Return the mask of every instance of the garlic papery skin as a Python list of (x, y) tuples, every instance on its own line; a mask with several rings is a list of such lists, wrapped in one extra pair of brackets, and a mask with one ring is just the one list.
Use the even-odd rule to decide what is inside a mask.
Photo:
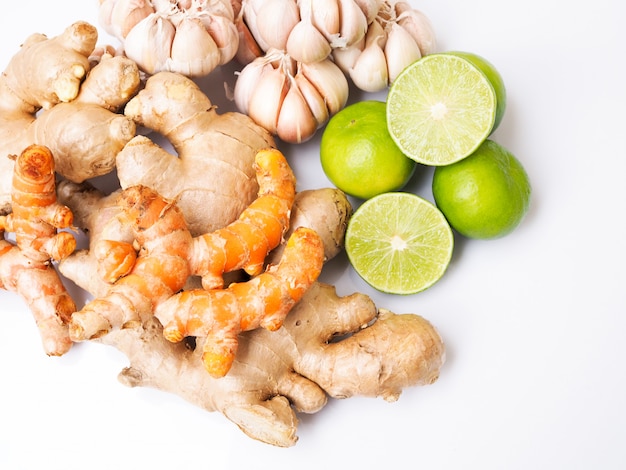
[(264, 52), (255, 39), (247, 25), (243, 19), (243, 15), (240, 15), (235, 21), (236, 26), (238, 33), (238, 46), (235, 57), (238, 62), (243, 65), (247, 65), (257, 58), (263, 56)]
[(299, 64), (299, 71), (315, 88), (323, 98), (330, 116), (334, 115), (339, 111), (344, 108), (347, 102), (349, 91), (349, 85), (345, 75), (333, 61), (329, 59), (313, 63), (303, 63)]
[(295, 0), (265, 0), (256, 13), (256, 19), (258, 34), (264, 43), (270, 48), (281, 50), (285, 50), (288, 38), (292, 30), (300, 20), (300, 16), (298, 6)]
[(263, 51), (268, 51), (270, 48), (269, 44), (265, 41), (259, 31), (258, 24), (257, 11), (261, 6), (265, 0), (245, 0), (242, 2), (241, 17), (243, 22), (259, 47)]
[(360, 89), (367, 92), (375, 92), (385, 89), (389, 83), (389, 77), (387, 67), (387, 60), (385, 55), (384, 48), (386, 41), (386, 34), (383, 28), (378, 21), (374, 21), (370, 26), (366, 35), (365, 46), (363, 50), (356, 60), (353, 66), (349, 71), (350, 77), (355, 85)]
[(354, 0), (355, 2), (363, 12), (365, 16), (368, 25), (373, 22), (376, 17), (383, 6), (384, 0)]
[(122, 41), (124, 52), (135, 61), (144, 72), (152, 74), (162, 71), (173, 71), (193, 77), (207, 75), (218, 66), (228, 62), (238, 53), (239, 33), (235, 24), (234, 10), (229, 0), (101, 0), (99, 14), (100, 20), (104, 27)]
[(235, 84), (233, 94), (233, 98), (236, 106), (241, 113), (249, 114), (249, 104), (252, 96), (258, 84), (263, 73), (274, 68), (271, 63), (264, 57), (258, 57), (246, 65), (238, 74)]
[(149, 15), (155, 11), (150, 1), (146, 0), (101, 0), (99, 11), (99, 22), (107, 32), (118, 39), (123, 40), (134, 26)]
[(313, 114), (306, 100), (296, 82), (292, 79), (289, 89), (282, 102), (277, 123), (277, 134), (283, 141), (293, 143), (300, 143), (305, 141), (312, 137), (318, 127), (318, 123)]
[(375, 20), (369, 24), (367, 33), (364, 39), (349, 47), (333, 49), (331, 55), (336, 64), (350, 77), (352, 81), (359, 89), (369, 92), (381, 91), (392, 83), (401, 71), (413, 62), (428, 54), (433, 52), (436, 44), (433, 30), (429, 20), (424, 14), (414, 9), (406, 2), (395, 2), (391, 0), (384, 0)]
[(384, 48), (384, 53), (387, 65), (388, 82), (392, 83), (400, 73), (409, 65), (423, 56), (418, 45), (408, 31), (396, 23), (392, 23), (387, 34), (387, 39)]
[(298, 62), (315, 62), (320, 61), (328, 57), (332, 51), (329, 43), (322, 33), (308, 20), (302, 20), (293, 28), (288, 38), (286, 45), (286, 51), (292, 58)]
[(354, 0), (338, 0), (340, 19), (341, 17), (340, 35), (331, 43), (331, 47), (348, 47), (355, 43), (365, 36), (368, 26), (367, 18), (364, 13)]
[(152, 14), (142, 20), (127, 34), (124, 44), (125, 53), (130, 59), (134, 60), (143, 71), (149, 74), (153, 74), (159, 71), (167, 69), (167, 63), (170, 58), (171, 48), (176, 31), (173, 25), (167, 20), (160, 17), (156, 14)]
[(240, 112), (245, 113), (261, 126), (284, 141), (291, 143), (301, 143), (311, 138), (319, 127), (326, 123), (330, 117), (344, 107), (347, 101), (349, 88), (347, 80), (342, 71), (328, 58), (315, 63), (297, 63), (287, 53), (272, 49), (264, 56), (256, 59), (244, 67), (240, 73), (235, 84), (234, 93), (235, 103)]
[(339, 36), (341, 23), (339, 5), (337, 0), (304, 0), (309, 2), (308, 9), (308, 15), (304, 11), (300, 2), (301, 18), (308, 18), (311, 23), (321, 32), (329, 43)]
[(324, 98), (311, 82), (299, 71), (294, 78), (295, 84), (299, 89), (311, 112), (317, 124), (317, 128), (322, 126), (330, 119), (330, 113)]
[(221, 57), (219, 49), (217, 45), (200, 20), (190, 18), (186, 18), (181, 21), (176, 29), (170, 53), (170, 59), (166, 62), (165, 70), (178, 72), (190, 77), (201, 76), (207, 75), (220, 64)]
[(247, 108), (248, 110), (247, 114), (258, 124), (274, 135), (277, 135), (277, 128), (280, 110), (284, 99), (289, 89), (289, 85), (287, 77), (284, 71), (281, 67), (277, 68), (272, 68), (268, 69), (260, 76), (256, 86), (250, 96)]
[(365, 37), (364, 37), (356, 43), (348, 47), (338, 48), (333, 49), (331, 54), (334, 61), (340, 69), (349, 74), (349, 70), (351, 70), (365, 47)]
[(434, 53), (437, 49), (437, 42), (435, 33), (431, 22), (427, 16), (422, 12), (413, 8), (407, 2), (399, 2), (395, 4), (396, 18), (397, 23), (410, 33), (417, 44), (420, 50), (422, 56)]
[(233, 20), (231, 20), (223, 16), (208, 16), (200, 18), (207, 32), (218, 48), (220, 57), (219, 61), (219, 65), (224, 65), (231, 61), (237, 53), (239, 46), (239, 32)]

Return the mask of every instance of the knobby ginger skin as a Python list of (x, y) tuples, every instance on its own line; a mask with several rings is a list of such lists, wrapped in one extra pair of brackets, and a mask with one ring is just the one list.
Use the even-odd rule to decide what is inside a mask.
[(162, 72), (149, 77), (145, 86), (125, 107), (125, 115), (139, 125), (155, 131), (169, 141), (178, 155), (173, 155), (155, 141), (143, 136), (137, 136), (128, 143), (116, 157), (117, 174), (122, 188), (140, 184), (151, 187), (164, 197), (176, 201), (185, 216), (188, 227), (194, 236), (214, 231), (232, 222), (257, 197), (258, 189), (254, 167), (255, 156), (259, 150), (276, 146), (273, 137), (246, 115), (235, 112), (218, 113), (208, 97), (192, 80), (180, 74), (168, 72)]
[(169, 341), (178, 342), (189, 336), (205, 338), (202, 359), (209, 374), (215, 377), (223, 377), (228, 373), (236, 356), (238, 345), (238, 336), (241, 332), (256, 329), (261, 327), (273, 331), (280, 328), (287, 315), (321, 273), (324, 260), (324, 247), (321, 239), (314, 230), (300, 226), (288, 239), (280, 260), (275, 266), (271, 266), (263, 273), (246, 282), (230, 284), (227, 289), (196, 289), (178, 293), (156, 307), (155, 315), (164, 326), (164, 334)]
[[(260, 189), (258, 198), (230, 225), (211, 234), (193, 237), (176, 202), (165, 199), (152, 189), (141, 185), (124, 189), (117, 200), (120, 210), (116, 217), (131, 226), (134, 242), (100, 239), (94, 249), (99, 260), (99, 267), (110, 266), (112, 271), (101, 273), (111, 284), (105, 295), (95, 299), (73, 315), (69, 326), (72, 340), (79, 341), (100, 337), (116, 329), (131, 328), (142, 324), (154, 314), (168, 324), (167, 338), (180, 342), (185, 335), (209, 336), (215, 340), (208, 343), (203, 358), (208, 372), (217, 377), (227, 374), (236, 353), (237, 335), (241, 332), (262, 327), (270, 329), (278, 328), (289, 311), (320, 274), (324, 259), (324, 243), (315, 231), (301, 227), (292, 234), (277, 265), (268, 267), (261, 275), (267, 254), (280, 244), (288, 227), (290, 210), (295, 197), (295, 178), (284, 156), (276, 148), (257, 152), (256, 165)], [(222, 273), (240, 269), (255, 277), (246, 282), (234, 283), (223, 290)], [(192, 275), (203, 279), (203, 288), (179, 293)], [(137, 255), (134, 241), (140, 249)]]
[[(239, 335), (236, 356), (227, 375), (218, 379), (208, 374), (202, 360), (205, 338), (188, 339), (175, 343), (165, 339), (162, 325), (154, 315), (133, 327), (114, 330), (95, 341), (115, 347), (128, 357), (129, 365), (119, 374), (119, 380), (125, 385), (152, 387), (175, 394), (203, 409), (222, 413), (250, 437), (275, 446), (286, 447), (295, 445), (298, 439), (298, 413), (316, 413), (326, 405), (328, 396), (339, 398), (358, 396), (381, 397), (390, 401), (397, 400), (403, 388), (435, 382), (445, 358), (444, 344), (435, 328), (421, 316), (410, 314), (397, 315), (383, 310), (378, 311), (370, 298), (358, 293), (339, 298), (331, 285), (315, 282), (292, 309), (279, 330), (271, 331), (261, 328)], [(313, 228), (325, 242), (325, 258), (330, 259), (341, 249), (345, 227), (352, 210), (345, 195), (335, 188), (298, 192), (292, 211), (288, 239), (292, 230), (302, 226)], [(117, 209), (111, 198), (84, 184), (64, 183), (60, 189), (61, 200), (73, 208), (78, 226), (87, 228), (96, 242), (102, 232), (109, 236), (118, 232), (121, 240), (129, 237), (120, 228)], [(97, 264), (87, 250), (81, 250), (60, 263), (61, 271), (95, 296), (105, 295), (107, 284), (94, 282)], [(284, 249), (283, 244), (272, 253), (272, 263), (277, 262)]]
[[(237, 355), (227, 376), (216, 379), (206, 372), (201, 360), (204, 339), (199, 337), (194, 346), (187, 342), (172, 343), (165, 339), (161, 324), (154, 316), (141, 327), (118, 330), (98, 340), (123, 352), (128, 357), (129, 365), (119, 374), (119, 380), (125, 385), (152, 387), (175, 394), (208, 411), (219, 411), (250, 437), (275, 446), (288, 447), (295, 445), (298, 439), (298, 413), (316, 413), (323, 409), (329, 396), (335, 398), (348, 398), (356, 396), (381, 397), (388, 401), (397, 400), (404, 388), (436, 382), (445, 359), (445, 349), (440, 336), (433, 326), (421, 316), (410, 314), (397, 315), (386, 311), (378, 312), (371, 298), (359, 293), (339, 298), (333, 286), (315, 282), (291, 311), (280, 329), (271, 331), (262, 328), (240, 334)], [(346, 338), (337, 342), (336, 337)]]
[[(138, 67), (126, 57), (105, 57), (96, 65), (91, 64), (90, 55), (94, 50), (98, 35), (95, 27), (85, 22), (76, 22), (68, 27), (58, 36), (49, 38), (42, 34), (33, 34), (26, 39), (0, 76), (0, 155), (18, 154), (30, 144), (44, 145), (51, 150), (55, 159), (56, 171), (67, 179), (77, 182), (112, 172), (115, 162), (115, 156), (135, 134), (135, 124), (131, 119), (116, 113), (139, 88), (140, 81)], [(10, 213), (12, 160), (0, 157), (0, 213)]]

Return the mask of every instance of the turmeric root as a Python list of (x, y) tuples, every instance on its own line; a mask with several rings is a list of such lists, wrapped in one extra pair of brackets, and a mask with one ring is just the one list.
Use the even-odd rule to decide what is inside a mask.
[(20, 49), (11, 60), (0, 78), (0, 213), (10, 213), (12, 161), (5, 156), (19, 153), (27, 146), (34, 143), (48, 147), (54, 155), (56, 171), (70, 180), (79, 182), (92, 177), (107, 174), (113, 169), (116, 154), (136, 134), (134, 121), (116, 112), (137, 92), (140, 84), (138, 67), (130, 59), (118, 57), (104, 59), (93, 67), (89, 60), (98, 38), (96, 28), (84, 21), (70, 25), (61, 35), (49, 39), (44, 34), (34, 34), (27, 38)]
[(223, 288), (223, 273), (243, 269), (252, 277), (262, 272), (265, 260), (269, 252), (279, 246), (288, 227), (291, 208), (294, 203), (296, 180), (286, 160), (278, 150), (274, 149), (260, 150), (255, 157), (259, 187), (258, 197), (241, 214), (238, 219), (222, 229), (198, 237), (194, 273), (202, 276), (203, 289)]
[(210, 100), (192, 80), (178, 73), (162, 72), (149, 77), (144, 89), (128, 102), (124, 111), (136, 124), (155, 131), (169, 141), (177, 155), (172, 154), (159, 144), (158, 136), (138, 136), (129, 142), (118, 155), (116, 161), (117, 174), (122, 188), (140, 184), (150, 187), (166, 198), (176, 200), (184, 215), (191, 233), (195, 236), (217, 230), (232, 222), (257, 197), (258, 187), (253, 167), (255, 155), (261, 149), (276, 146), (271, 135), (244, 114), (233, 112), (218, 114)]
[[(328, 397), (345, 398), (356, 396), (382, 397), (390, 402), (397, 399), (405, 387), (433, 383), (445, 358), (444, 347), (440, 337), (430, 323), (420, 316), (411, 314), (398, 315), (377, 309), (370, 298), (359, 293), (340, 298), (332, 286), (315, 282), (293, 308), (279, 330), (271, 332), (262, 328), (240, 334), (236, 356), (226, 378), (216, 379), (207, 373), (202, 361), (205, 338), (200, 337), (176, 343), (166, 340), (160, 321), (154, 316), (133, 328), (117, 329), (94, 341), (115, 347), (128, 357), (130, 365), (120, 373), (119, 379), (124, 385), (152, 387), (175, 394), (208, 411), (219, 411), (253, 438), (272, 445), (286, 447), (296, 445), (299, 413), (316, 413), (326, 405)], [(337, 253), (351, 209), (345, 196), (337, 190), (305, 190), (297, 194), (291, 215), (290, 230), (303, 225), (312, 228), (327, 242), (326, 255), (329, 259)], [(85, 227), (96, 241), (102, 231), (114, 235), (119, 218), (111, 197), (85, 186), (65, 182), (59, 190), (64, 202), (73, 208), (79, 226)], [(80, 257), (75, 253), (60, 264), (61, 271), (96, 296), (103, 283), (92, 284), (94, 264), (88, 256)], [(324, 215), (306, 214), (311, 209)], [(283, 250), (282, 244), (272, 255)]]
[(68, 294), (51, 262), (64, 259), (74, 251), (77, 242), (70, 232), (57, 232), (57, 229), (71, 228), (73, 220), (72, 212), (65, 206), (60, 205), (56, 199), (53, 154), (45, 147), (33, 145), (25, 149), (17, 158), (14, 168), (12, 198), (12, 213), (0, 218), (0, 231), (15, 232), (15, 246), (4, 239), (0, 242), (0, 287), (16, 292), (25, 300), (33, 314), (41, 335), (44, 349), (48, 355), (62, 355), (70, 349), (72, 343), (69, 337), (67, 323), (76, 308), (74, 302)]
[(238, 348), (237, 336), (243, 331), (248, 331), (261, 327), (274, 331), (280, 328), (286, 316), (320, 274), (324, 260), (324, 249), (322, 241), (315, 231), (300, 226), (288, 240), (280, 262), (276, 266), (272, 266), (264, 273), (247, 282), (231, 284), (226, 290), (204, 290), (198, 289), (177, 294), (157, 306), (154, 314), (164, 326), (164, 335), (169, 341), (178, 342), (188, 336), (205, 337), (202, 358), (206, 369), (215, 378), (226, 376), (231, 367)]
[[(131, 270), (117, 273), (119, 280), (112, 278), (111, 273), (105, 273), (105, 277), (115, 282), (106, 296), (96, 299), (73, 315), (70, 327), (71, 337), (77, 341), (108, 333), (111, 329), (127, 327), (136, 322), (141, 323), (152, 314), (156, 306), (183, 288), (190, 276), (208, 276), (212, 280), (225, 270), (256, 266), (256, 258), (260, 256), (264, 259), (268, 252), (279, 244), (287, 227), (295, 186), (293, 175), (284, 157), (278, 150), (258, 151), (257, 169), (263, 192), (257, 200), (236, 221), (211, 240), (219, 247), (220, 243), (225, 247), (218, 265), (213, 262), (217, 250), (211, 248), (207, 242), (207, 236), (192, 237), (182, 213), (175, 202), (165, 199), (155, 191), (144, 186), (134, 186), (122, 191), (118, 201), (122, 209), (119, 217), (130, 225), (133, 235), (141, 250), (135, 261), (133, 243), (114, 241), (106, 244), (104, 252), (111, 261), (102, 260), (113, 267), (128, 266)], [(228, 252), (232, 244), (238, 248), (233, 259)], [(262, 222), (249, 220), (252, 215)]]
[[(104, 273), (100, 273), (103, 261), (94, 255), (102, 240), (113, 240), (132, 245), (134, 238), (129, 226), (122, 221), (122, 209), (117, 203), (119, 191), (107, 195), (86, 182), (79, 184), (63, 180), (58, 186), (59, 201), (69, 206), (73, 211), (75, 224), (89, 234), (89, 249), (78, 250), (59, 263), (59, 269), (64, 276), (71, 280), (94, 297), (104, 297), (107, 293), (111, 285), (103, 280)], [(288, 239), (296, 228), (303, 226), (313, 228), (324, 241), (325, 259), (329, 260), (340, 252), (347, 221), (352, 211), (350, 203), (343, 192), (335, 188), (322, 188), (297, 192), (292, 208), (289, 228), (284, 237)], [(277, 264), (285, 247), (283, 243), (273, 250), (266, 259), (269, 264)], [(201, 285), (192, 277), (185, 287), (197, 288)], [(205, 212), (206, 224), (210, 224), (211, 212)], [(228, 280), (241, 281), (241, 278), (233, 276)]]

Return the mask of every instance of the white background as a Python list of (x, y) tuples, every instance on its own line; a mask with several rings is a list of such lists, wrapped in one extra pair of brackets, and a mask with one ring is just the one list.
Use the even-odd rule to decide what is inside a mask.
[[(400, 313), (417, 312), (435, 323), (447, 344), (448, 360), (436, 384), (407, 390), (394, 405), (379, 399), (332, 400), (318, 415), (302, 416), (297, 446), (283, 450), (250, 440), (220, 414), (203, 412), (174, 397), (150, 390), (125, 388), (115, 379), (126, 358), (100, 345), (79, 344), (61, 359), (44, 356), (31, 314), (16, 294), (1, 290), (0, 365), (0, 469), (191, 468), (195, 469), (380, 468), (459, 469), (626, 469), (626, 297), (624, 265), (626, 259), (624, 175), (626, 171), (626, 68), (624, 59), (626, 4), (618, 0), (573, 1), (533, 0), (519, 3), (496, 0), (427, 0), (411, 2), (429, 16), (437, 32), (441, 50), (461, 49), (481, 54), (498, 67), (508, 88), (508, 109), (494, 139), (512, 151), (525, 166), (534, 185), (530, 213), (513, 234), (495, 241), (471, 241), (458, 237), (452, 264), (443, 279), (428, 291), (409, 297), (388, 296), (369, 290), (341, 257), (330, 264), (323, 279), (336, 284), (340, 295), (360, 291), (371, 295), (378, 305)], [(97, 23), (97, 1), (82, 0), (13, 2), (0, 16), (0, 70), (29, 33), (40, 32), (53, 36), (77, 19)], [(283, 146), (299, 178), (299, 189), (329, 185), (318, 165), (318, 139), (297, 147)], [(408, 188), (430, 199), (430, 171), (420, 170)]]

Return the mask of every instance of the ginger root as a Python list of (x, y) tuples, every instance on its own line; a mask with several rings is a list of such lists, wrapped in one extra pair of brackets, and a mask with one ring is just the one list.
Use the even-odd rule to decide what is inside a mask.
[(15, 245), (4, 239), (0, 241), (0, 287), (18, 293), (27, 303), (34, 317), (40, 332), (44, 350), (49, 355), (61, 355), (68, 351), (72, 344), (69, 336), (67, 324), (76, 307), (51, 262), (62, 260), (71, 254), (76, 248), (76, 240), (70, 232), (56, 230), (72, 228), (73, 216), (69, 208), (56, 202), (54, 160), (49, 148), (34, 145), (26, 148), (17, 158), (14, 167), (12, 187), (12, 214), (0, 217), (0, 231), (15, 232)]
[[(94, 255), (101, 240), (114, 240), (132, 245), (134, 238), (129, 226), (122, 221), (122, 209), (117, 203), (120, 191), (107, 195), (86, 182), (79, 184), (63, 180), (58, 186), (59, 201), (71, 208), (74, 214), (75, 225), (89, 233), (89, 249), (78, 250), (58, 264), (60, 272), (94, 297), (104, 297), (111, 285), (103, 280), (101, 269), (101, 260)], [(338, 254), (342, 247), (343, 236), (352, 208), (349, 201), (343, 192), (335, 188), (321, 188), (301, 191), (297, 193), (292, 207), (289, 228), (284, 237), (289, 238), (295, 229), (302, 226), (313, 227), (324, 242), (325, 259), (329, 260)], [(267, 262), (273, 264), (278, 262), (284, 248), (283, 243), (269, 254)], [(195, 289), (201, 285), (192, 278), (186, 283)], [(211, 212), (205, 212), (205, 217), (210, 220)], [(242, 280), (237, 276), (232, 280)]]
[(238, 349), (238, 336), (241, 332), (253, 330), (262, 327), (271, 331), (279, 330), (289, 312), (320, 274), (324, 260), (323, 242), (314, 230), (300, 226), (289, 238), (278, 265), (268, 267), (267, 271), (246, 282), (230, 284), (226, 290), (216, 289), (211, 290), (197, 289), (176, 294), (157, 306), (154, 314), (164, 326), (164, 337), (173, 342), (179, 342), (189, 336), (205, 338), (202, 359), (208, 372), (215, 378), (224, 377), (230, 370)]
[(233, 112), (218, 114), (210, 100), (192, 80), (178, 73), (162, 72), (149, 77), (144, 89), (128, 102), (124, 111), (136, 124), (155, 131), (169, 141), (177, 155), (173, 155), (160, 145), (156, 135), (153, 139), (143, 136), (137, 136), (128, 143), (117, 156), (116, 164), (118, 177), (122, 188), (140, 184), (150, 187), (166, 198), (176, 200), (184, 215), (193, 236), (214, 231), (232, 222), (257, 196), (258, 188), (253, 167), (255, 155), (260, 149), (275, 147), (273, 137), (244, 114)]
[(94, 50), (98, 36), (95, 27), (85, 22), (75, 22), (58, 36), (49, 39), (44, 34), (34, 34), (28, 37), (0, 76), (0, 213), (10, 213), (11, 179), (13, 161), (5, 157), (20, 152), (32, 143), (48, 147), (53, 152), (57, 172), (76, 183), (111, 172), (115, 163), (115, 156), (130, 139), (135, 136), (136, 127), (133, 121), (117, 112), (138, 90), (140, 83), (139, 70), (132, 60), (122, 57), (106, 57), (92, 67), (89, 56)]
[[(121, 210), (116, 216), (118, 220), (130, 225), (133, 237), (139, 248), (139, 255), (135, 251), (135, 243), (100, 239), (93, 249), (104, 254), (100, 264), (115, 268), (103, 274), (113, 283), (104, 297), (98, 297), (72, 316), (70, 323), (70, 337), (76, 341), (97, 338), (117, 329), (131, 328), (146, 322), (154, 313), (167, 324), (167, 339), (180, 342), (187, 335), (210, 337), (212, 341), (205, 343), (203, 358), (207, 371), (215, 377), (226, 375), (236, 354), (238, 333), (261, 327), (274, 330), (279, 328), (288, 312), (320, 274), (324, 259), (324, 247), (321, 238), (312, 229), (300, 228), (289, 239), (279, 263), (247, 282), (231, 284), (227, 289), (204, 290), (215, 285), (214, 279), (227, 270), (243, 269), (253, 276), (260, 273), (267, 254), (283, 240), (295, 194), (295, 178), (283, 155), (276, 148), (257, 152), (256, 165), (260, 189), (259, 197), (230, 225), (213, 233), (193, 238), (188, 229), (182, 213), (175, 202), (165, 199), (155, 191), (144, 186), (133, 186), (122, 191), (118, 199)], [(202, 276), (204, 288), (179, 293), (190, 276)]]
[[(436, 380), (445, 358), (444, 346), (434, 327), (420, 316), (409, 314), (397, 315), (377, 308), (369, 297), (358, 293), (339, 298), (331, 285), (315, 282), (292, 309), (279, 330), (271, 331), (262, 328), (240, 334), (236, 356), (227, 375), (218, 379), (207, 373), (202, 361), (205, 337), (189, 338), (177, 343), (167, 341), (157, 316), (150, 316), (144, 323), (113, 331), (93, 341), (115, 347), (128, 357), (130, 365), (120, 373), (119, 380), (126, 385), (151, 387), (175, 394), (203, 409), (222, 413), (250, 437), (275, 446), (288, 447), (297, 443), (298, 413), (316, 413), (326, 405), (328, 397), (343, 398), (354, 396), (382, 397), (389, 401), (397, 400), (403, 388), (431, 383)], [(313, 228), (325, 241), (327, 259), (337, 254), (351, 209), (346, 196), (335, 188), (297, 192), (288, 234), (300, 227)], [(64, 183), (60, 187), (60, 199), (74, 209), (77, 225), (86, 228), (97, 243), (101, 233), (115, 234), (121, 226), (113, 196), (107, 196), (85, 184)], [(79, 251), (62, 262), (59, 267), (63, 273), (97, 296), (104, 284), (92, 282), (97, 264), (87, 251)], [(283, 253), (282, 244), (272, 255)], [(119, 232), (121, 240), (129, 235)]]
[[(445, 350), (440, 336), (430, 323), (420, 316), (412, 314), (397, 315), (382, 309), (379, 313), (369, 297), (358, 293), (339, 298), (332, 286), (315, 282), (291, 311), (280, 329), (272, 332), (261, 328), (240, 335), (237, 355), (227, 377), (216, 379), (207, 374), (199, 360), (203, 350), (202, 338), (198, 340), (194, 350), (186, 343), (171, 343), (164, 338), (161, 323), (154, 317), (141, 326), (116, 331), (96, 341), (115, 347), (128, 357), (130, 365), (120, 373), (119, 380), (126, 385), (151, 387), (175, 394), (208, 411), (220, 411), (250, 437), (275, 446), (288, 447), (297, 443), (298, 413), (317, 413), (327, 404), (327, 397), (344, 398), (355, 396), (382, 397), (389, 401), (396, 400), (404, 387), (431, 384), (438, 378), (440, 368), (445, 360)], [(332, 341), (336, 337), (345, 337), (340, 341)]]

